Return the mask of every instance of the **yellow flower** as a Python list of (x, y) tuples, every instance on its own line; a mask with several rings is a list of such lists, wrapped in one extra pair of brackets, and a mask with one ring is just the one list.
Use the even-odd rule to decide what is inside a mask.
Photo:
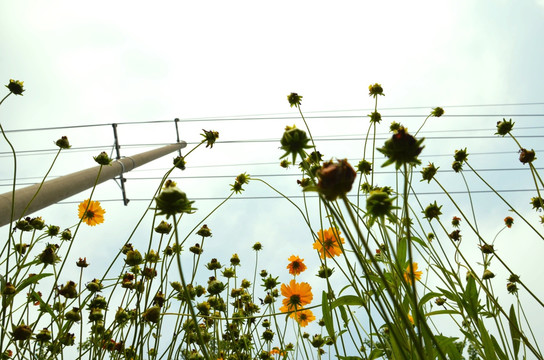
[(290, 317), (295, 319), (299, 324), (302, 327), (306, 327), (309, 323), (310, 322), (314, 321), (316, 318), (311, 310), (300, 310), (302, 311), (298, 311), (291, 314)]
[[(418, 267), (418, 264), (414, 262), (413, 264), (412, 262), (413, 272), (413, 278), (418, 281), (421, 280), (422, 275), (422, 271), (417, 271)], [(410, 269), (410, 265), (408, 265), (403, 275), (404, 275), (404, 278), (408, 284), (412, 284), (412, 278)]]
[(320, 257), (323, 259), (326, 257), (331, 258), (342, 254), (342, 249), (340, 243), (344, 244), (344, 239), (340, 237), (340, 231), (337, 229), (330, 228), (327, 230), (318, 230), (318, 239), (314, 242), (313, 247), (315, 249), (320, 253)]
[(78, 210), (78, 214), (79, 218), (89, 225), (94, 226), (104, 222), (104, 218), (105, 210), (100, 206), (100, 202), (96, 201), (91, 201), (88, 199), (79, 204)]
[(281, 293), (286, 298), (282, 300), (283, 306), (278, 309), (282, 312), (287, 312), (299, 309), (302, 309), (305, 305), (310, 304), (313, 299), (313, 295), (311, 291), (311, 286), (305, 282), (297, 283), (294, 279), (290, 281), (289, 285), (283, 284), (281, 286)]
[(301, 259), (297, 256), (293, 255), (287, 259), (291, 262), (287, 265), (287, 269), (289, 269), (289, 273), (293, 275), (299, 275), (299, 274), (307, 269), (306, 265), (303, 263), (304, 259)]

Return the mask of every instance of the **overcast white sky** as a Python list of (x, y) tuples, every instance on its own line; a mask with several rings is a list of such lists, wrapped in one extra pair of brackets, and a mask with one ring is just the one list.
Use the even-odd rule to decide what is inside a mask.
[[(279, 143), (220, 143), (226, 141), (280, 138), (285, 125), (304, 124), (294, 119), (202, 122), (183, 121), (188, 119), (258, 114), (298, 115), (285, 100), (290, 91), (303, 95), (303, 111), (335, 111), (351, 115), (361, 115), (361, 119), (309, 119), (315, 137), (361, 135), (367, 131), (366, 113), (373, 104), (368, 95), (368, 84), (381, 82), (387, 95), (378, 101), (386, 118), (380, 132), (384, 137), (390, 120), (400, 121), (415, 131), (431, 107), (443, 106), (448, 114), (498, 114), (494, 117), (445, 117), (431, 122), (421, 135), (432, 137), (434, 131), (445, 138), (427, 141), (426, 155), (451, 155), (453, 150), (468, 146), (469, 153), (511, 151), (511, 155), (475, 156), (471, 159), (481, 167), (520, 167), (512, 140), (486, 142), (479, 139), (447, 139), (446, 136), (493, 135), (495, 122), (510, 114), (543, 114), (544, 1), (459, 0), (451, 1), (163, 1), (154, 3), (138, 1), (47, 1), (0, 2), (0, 80), (6, 85), (11, 77), (26, 82), (24, 97), (10, 97), (0, 109), (0, 120), (5, 130), (181, 119), (181, 138), (190, 143), (198, 142), (201, 128), (219, 130), (220, 140), (212, 150), (202, 149), (188, 160), (188, 170), (175, 176), (233, 175), (225, 178), (179, 180), (180, 186), (192, 198), (225, 197), (235, 175), (245, 171), (255, 175), (285, 173), (278, 167)], [(229, 261), (224, 251), (244, 253), (256, 241), (262, 242), (275, 262), (261, 266), (276, 268), (285, 281), (289, 279), (282, 269), (294, 250), (313, 267), (305, 280), (313, 279), (317, 264), (311, 249), (311, 239), (293, 207), (280, 200), (235, 200), (207, 221), (214, 234), (207, 256)], [(19, 151), (53, 149), (53, 141), (66, 134), (75, 148), (65, 154), (51, 173), (55, 177), (95, 165), (91, 157), (103, 150), (110, 152), (113, 141), (111, 125), (96, 128), (51, 130), (8, 134)], [(103, 250), (114, 251), (121, 246), (147, 203), (135, 200), (125, 207), (119, 202), (102, 202), (107, 211), (105, 224), (82, 230), (80, 248), (73, 257), (87, 256), (92, 264), (102, 262)], [(152, 149), (128, 145), (176, 142), (173, 123), (157, 125), (119, 125), (122, 156)], [(128, 175), (127, 190), (130, 199), (150, 198), (159, 180), (129, 180), (136, 177), (156, 177), (171, 164), (170, 156)], [(51, 152), (19, 156), (20, 183), (36, 182), (52, 159)], [(317, 143), (325, 157), (347, 157), (357, 162), (362, 155), (362, 141), (329, 142)], [(505, 207), (486, 205), (488, 198), (483, 195), (476, 200), (491, 238), (507, 214)], [(61, 226), (76, 224), (76, 204), (58, 204), (42, 212), (47, 222), (65, 221)], [(529, 173), (511, 176), (488, 174), (499, 189), (530, 188)], [(0, 176), (7, 185), (12, 165), (5, 142), (0, 142)], [(288, 195), (300, 194), (293, 177), (267, 177)], [(113, 182), (99, 186), (95, 197), (100, 200), (120, 199), (120, 192)], [(183, 227), (187, 231), (219, 201), (204, 200), (194, 203), (200, 210)], [(521, 277), (535, 280), (531, 285), (544, 297), (540, 279), (544, 274), (542, 269), (529, 267)], [(530, 251), (510, 259), (515, 264), (538, 263), (541, 252)], [(273, 196), (272, 192), (255, 182), (248, 185), (245, 196)], [(513, 117), (520, 128), (540, 125), (541, 117)], [(439, 156), (424, 158), (448, 170), (452, 157)], [(525, 207), (533, 193), (510, 194), (512, 200)], [(542, 149), (542, 138), (526, 138), (524, 143), (528, 148)], [(462, 105), (513, 104), (542, 103), (522, 106), (456, 107)], [(517, 134), (543, 136), (543, 129), (527, 129)], [(88, 197), (88, 192), (69, 200), (79, 202)], [(443, 207), (448, 216), (456, 214), (450, 205)], [(76, 149), (88, 146), (102, 146), (88, 152)], [(423, 115), (417, 118), (393, 117), (408, 114)], [(458, 180), (451, 183), (458, 190), (464, 190)], [(521, 251), (505, 242), (505, 250)], [(132, 242), (146, 243), (146, 235)], [(8, 186), (0, 186), (1, 193), (9, 191)]]

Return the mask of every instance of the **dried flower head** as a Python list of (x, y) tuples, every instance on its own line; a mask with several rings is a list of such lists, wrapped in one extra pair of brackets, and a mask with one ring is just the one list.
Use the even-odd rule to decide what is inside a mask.
[(297, 155), (302, 159), (306, 158), (306, 154), (305, 149), (311, 148), (311, 145), (309, 145), (310, 140), (307, 136), (306, 132), (297, 128), (294, 124), (292, 127), (288, 126), (286, 127), (283, 135), (280, 141), (281, 148), (286, 153), (279, 158), (281, 159), (290, 155), (292, 156), (292, 163), (295, 164)]
[(514, 222), (514, 219), (511, 217), (509, 216), (505, 218), (504, 221), (506, 227), (511, 228)]
[(435, 109), (434, 107), (431, 113), (431, 116), (436, 117), (441, 117), (444, 113), (444, 109), (440, 107), (436, 107)]
[(372, 96), (376, 98), (379, 95), (384, 96), (383, 89), (381, 85), (377, 83), (373, 84), (372, 86), (372, 84), (368, 86), (369, 92), (369, 96)]
[(422, 138), (418, 140), (407, 132), (407, 128), (400, 127), (389, 140), (387, 140), (382, 148), (378, 148), (377, 150), (384, 154), (389, 159), (381, 166), (384, 167), (394, 163), (397, 170), (403, 165), (406, 164), (414, 166), (422, 163), (418, 158), (418, 156), (425, 147), (420, 145), (423, 143), (424, 139)]
[(506, 135), (512, 130), (515, 123), (513, 123), (511, 118), (508, 122), (503, 117), (503, 121), (501, 121), (497, 122), (497, 131), (494, 135), (499, 135), (504, 137)]
[(319, 179), (317, 186), (319, 192), (329, 201), (333, 201), (340, 196), (343, 196), (349, 192), (356, 177), (356, 173), (352, 166), (348, 163), (347, 158), (336, 162), (331, 161), (324, 163), (322, 168), (317, 171), (317, 175)]
[(533, 150), (528, 150), (524, 148), (523, 147), (520, 151), (520, 153), (519, 160), (524, 164), (531, 163), (536, 159), (535, 155), (535, 151), (532, 149)]
[(303, 96), (299, 95), (296, 93), (290, 93), (287, 97), (289, 103), (291, 108), (294, 107), (292, 106), (298, 107), (302, 104), (301, 103)]
[(206, 148), (208, 147), (213, 148), (213, 146), (218, 138), (219, 138), (219, 133), (216, 131), (211, 131), (213, 130), (207, 131), (203, 129), (202, 129), (204, 132), (205, 133), (200, 135), (204, 137), (204, 140), (202, 141), (206, 141)]

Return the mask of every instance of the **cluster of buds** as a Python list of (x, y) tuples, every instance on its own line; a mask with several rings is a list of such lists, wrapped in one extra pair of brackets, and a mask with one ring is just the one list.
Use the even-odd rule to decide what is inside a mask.
[(239, 194), (244, 190), (242, 186), (249, 183), (250, 176), (246, 173), (242, 173), (235, 178), (235, 181), (233, 185), (231, 185), (231, 190), (238, 194)]

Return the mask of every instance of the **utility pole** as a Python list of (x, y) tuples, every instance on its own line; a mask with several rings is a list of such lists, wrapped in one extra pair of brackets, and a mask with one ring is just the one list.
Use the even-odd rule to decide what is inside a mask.
[[(25, 212), (25, 209), (38, 190), (39, 184), (34, 185), (21, 189), (15, 191), (13, 220), (15, 221), (21, 218), (93, 187), (99, 172), (100, 166), (87, 169), (44, 182), (39, 192)], [(157, 159), (163, 156), (186, 147), (187, 143), (183, 141), (178, 143), (169, 145), (132, 156), (122, 158), (112, 162), (110, 166), (103, 166), (97, 184), (98, 184), (119, 176), (149, 162)], [(12, 192), (8, 192), (0, 195), (0, 227), (9, 223), (11, 214), (12, 202)]]

